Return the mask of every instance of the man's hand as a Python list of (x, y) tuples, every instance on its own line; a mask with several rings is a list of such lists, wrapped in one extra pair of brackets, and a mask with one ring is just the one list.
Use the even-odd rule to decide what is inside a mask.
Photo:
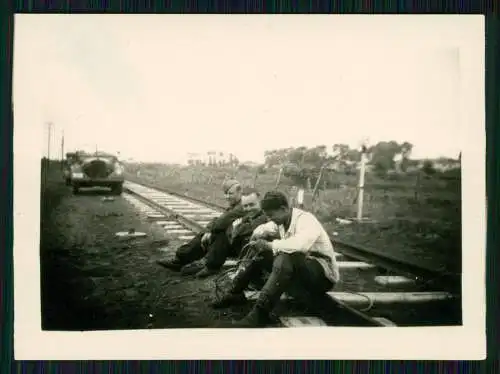
[(278, 226), (273, 223), (268, 222), (260, 225), (256, 228), (255, 228), (252, 234), (251, 239), (253, 241), (255, 241), (259, 239), (270, 238), (270, 237), (279, 238), (279, 231)]
[(259, 254), (261, 252), (268, 251), (272, 251), (271, 243), (265, 240), (261, 239), (258, 239), (254, 241), (253, 240), (252, 245), (258, 250)]
[(206, 248), (211, 238), (211, 234), (212, 233), (208, 232), (204, 234), (201, 239), (201, 243), (203, 248)]

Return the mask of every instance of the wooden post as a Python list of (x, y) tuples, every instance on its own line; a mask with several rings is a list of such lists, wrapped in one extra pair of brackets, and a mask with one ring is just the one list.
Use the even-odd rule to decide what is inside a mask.
[(419, 200), (420, 191), (420, 187), (421, 171), (419, 170), (416, 177), (416, 181), (414, 194), (414, 198), (417, 203)]
[(305, 208), (304, 207), (304, 189), (300, 188), (297, 192), (297, 206), (301, 209)]
[(64, 130), (62, 130), (61, 145), (61, 170), (65, 169), (64, 168)]
[(360, 174), (359, 182), (358, 187), (358, 199), (357, 220), (360, 221), (362, 220), (363, 208), (364, 186), (365, 176), (366, 152), (366, 146), (363, 145), (361, 153)]
[(51, 138), (52, 128), (52, 124), (50, 121), (48, 124), (48, 141), (47, 154), (47, 158), (50, 162), (50, 156)]
[(46, 166), (45, 164), (44, 171), (44, 177), (43, 175), (44, 181), (44, 188), (46, 188), (47, 182), (47, 178), (48, 170), (50, 167), (50, 155), (51, 139), (52, 127), (52, 123), (50, 122), (48, 122), (47, 126), (48, 126), (47, 155)]
[(259, 173), (259, 169), (257, 167), (257, 169), (254, 176), (252, 184), (252, 187), (255, 188), (256, 186)]
[(275, 186), (275, 189), (277, 189), (279, 185), (283, 169), (283, 167), (280, 167), (277, 178)]
[(321, 166), (319, 174), (314, 187), (312, 197), (313, 202), (315, 202), (317, 195), (320, 183), (324, 172), (325, 166), (324, 164), (323, 166)]
[(307, 179), (306, 186), (308, 191), (311, 191), (312, 190), (312, 186), (311, 181), (309, 176)]

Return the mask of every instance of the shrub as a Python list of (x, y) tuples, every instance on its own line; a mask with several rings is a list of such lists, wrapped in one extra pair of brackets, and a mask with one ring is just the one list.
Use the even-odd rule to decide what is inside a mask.
[(436, 173), (436, 171), (431, 161), (429, 160), (425, 160), (422, 167), (422, 171), (427, 175), (432, 175)]

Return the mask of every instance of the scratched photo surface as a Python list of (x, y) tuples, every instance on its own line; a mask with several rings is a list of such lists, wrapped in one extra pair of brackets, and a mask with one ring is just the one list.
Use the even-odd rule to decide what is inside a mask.
[(472, 359), (484, 356), (484, 114), (484, 25), (481, 17), (255, 16), (63, 15), (17, 15), (15, 21), (13, 98), (15, 143), (15, 346), (17, 359), (293, 358), (373, 358)]

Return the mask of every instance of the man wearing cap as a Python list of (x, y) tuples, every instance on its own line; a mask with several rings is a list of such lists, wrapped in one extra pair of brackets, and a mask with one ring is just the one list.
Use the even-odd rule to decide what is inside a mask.
[[(285, 195), (278, 191), (272, 191), (265, 194), (261, 202), (262, 209), (271, 221), (256, 228), (251, 243), (257, 250), (258, 255), (255, 260), (234, 278), (232, 286), (228, 293), (211, 305), (216, 308), (222, 308), (246, 301), (244, 290), (255, 277), (260, 277), (263, 271), (269, 271), (270, 275), (262, 289), (254, 306), (248, 315), (240, 321), (234, 321), (230, 327), (257, 327), (264, 326), (270, 322), (270, 315), (284, 291), (293, 293), (299, 291), (300, 296), (307, 295), (310, 303), (317, 301), (339, 281), (340, 277), (339, 269), (332, 244), (327, 233), (314, 215), (301, 209), (290, 207)], [(261, 239), (267, 234), (278, 232), (280, 239), (268, 240)]]
[[(173, 260), (159, 260), (157, 263), (172, 270), (181, 271), (183, 275), (195, 274), (203, 270), (206, 265), (211, 269), (219, 269), (225, 261), (218, 256), (219, 252), (225, 253), (230, 245), (229, 240), (226, 232), (235, 220), (244, 216), (245, 212), (241, 205), (241, 186), (239, 182), (233, 179), (223, 182), (223, 190), (229, 206), (224, 213), (210, 222), (203, 231), (199, 233), (189, 242), (179, 247)], [(211, 248), (219, 248), (219, 251), (212, 251)], [(208, 274), (199, 274), (202, 275), (210, 275)], [(203, 259), (203, 261), (198, 260)]]

